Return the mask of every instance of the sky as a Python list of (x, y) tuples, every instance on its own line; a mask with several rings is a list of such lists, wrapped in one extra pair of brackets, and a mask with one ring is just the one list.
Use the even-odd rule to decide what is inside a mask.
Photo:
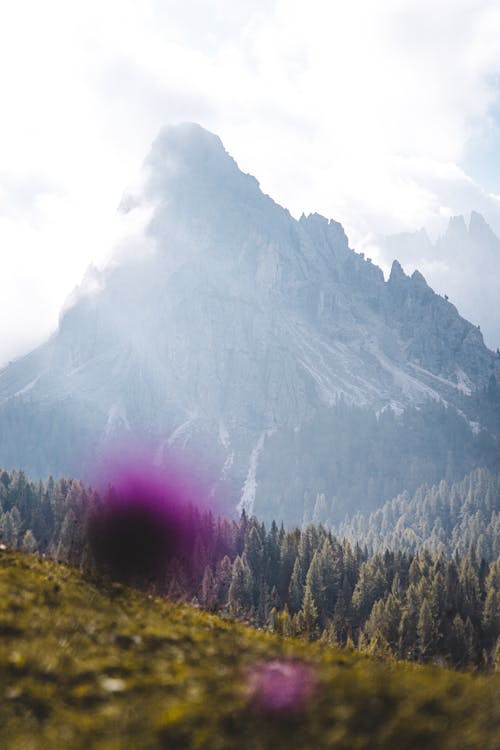
[[(171, 0), (17, 0), (0, 7), (0, 365), (41, 343), (56, 328), (60, 307), (91, 264), (103, 264), (124, 231), (116, 212), (123, 192), (133, 183), (153, 139), (164, 124), (192, 120), (217, 133), (243, 170), (256, 175), (263, 190), (296, 215), (316, 211), (343, 223), (353, 247), (367, 251), (386, 271), (390, 261), (377, 237), (426, 227), (433, 240), (444, 230), (450, 215), (480, 211), (500, 236), (500, 4), (495, 0), (395, 0), (305, 1)], [(455, 274), (462, 273), (458, 256)]]

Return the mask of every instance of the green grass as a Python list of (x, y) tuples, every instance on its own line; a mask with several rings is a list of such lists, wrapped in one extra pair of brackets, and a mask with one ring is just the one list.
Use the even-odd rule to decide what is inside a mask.
[[(123, 750), (203, 748), (210, 750), (332, 748), (356, 749), (497, 750), (500, 746), (500, 677), (453, 673), (444, 669), (397, 663), (384, 664), (359, 654), (281, 638), (221, 619), (189, 606), (163, 601), (120, 586), (87, 579), (76, 571), (53, 562), (5, 550), (0, 553), (0, 746), (3, 750), (76, 749)], [(279, 657), (302, 658), (316, 669), (320, 686), (315, 698), (301, 716), (261, 716), (251, 709), (245, 689), (245, 669), (259, 661)]]

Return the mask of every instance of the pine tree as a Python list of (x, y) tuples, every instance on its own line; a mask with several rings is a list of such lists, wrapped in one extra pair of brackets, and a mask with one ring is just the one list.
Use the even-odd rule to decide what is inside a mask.
[(478, 656), (477, 639), (473, 623), (469, 617), (467, 617), (464, 625), (466, 650), (466, 665), (472, 665), (477, 663)]
[(317, 533), (315, 527), (311, 524), (309, 524), (302, 533), (299, 541), (298, 554), (302, 570), (307, 571), (310, 565), (316, 546), (316, 537)]
[(323, 590), (320, 608), (325, 619), (332, 615), (341, 586), (342, 578), (342, 567), (340, 546), (330, 538), (326, 538), (323, 543), (318, 557), (318, 561)]
[(285, 606), (279, 617), (280, 623), (280, 631), (284, 637), (294, 637), (294, 632), (293, 623), (286, 603)]
[[(244, 550), (247, 562), (253, 575), (254, 581), (259, 582), (264, 573), (264, 547), (260, 532), (253, 519), (249, 525)], [(257, 595), (258, 591), (254, 593)]]
[(306, 631), (305, 624), (304, 615), (302, 610), (301, 610), (293, 616), (292, 620), (294, 632), (297, 636), (303, 635)]
[(438, 632), (434, 622), (431, 606), (428, 600), (424, 598), (420, 610), (417, 625), (417, 635), (419, 656), (422, 661), (429, 661), (435, 654)]
[(337, 630), (334, 623), (331, 621), (329, 621), (321, 636), (321, 641), (327, 645), (338, 647), (340, 646), (340, 642), (337, 635)]
[(72, 565), (79, 565), (82, 548), (83, 546), (80, 542), (80, 538), (81, 524), (72, 508), (65, 514), (59, 538), (59, 542), (57, 547), (56, 558), (59, 561), (68, 563)]
[(269, 629), (273, 632), (279, 632), (280, 623), (277, 608), (273, 607), (270, 612), (269, 617)]
[(257, 622), (261, 625), (265, 625), (269, 618), (269, 614), (271, 607), (271, 598), (267, 582), (263, 578), (261, 580), (259, 591), (257, 611)]
[(460, 593), (460, 608), (463, 620), (468, 617), (474, 625), (479, 625), (481, 618), (481, 595), (478, 576), (469, 556), (462, 558), (460, 569), (459, 577)]
[(301, 609), (304, 592), (304, 587), (302, 581), (303, 575), (299, 557), (296, 557), (288, 591), (288, 603), (291, 613), (294, 614)]
[(417, 618), (410, 610), (405, 609), (402, 614), (398, 629), (398, 641), (397, 654), (401, 659), (413, 660), (416, 658), (417, 650)]
[(387, 641), (383, 635), (379, 630), (375, 630), (370, 639), (367, 652), (379, 659), (386, 661), (392, 658), (393, 655), (390, 647)]
[(3, 535), (3, 542), (8, 546), (16, 550), (18, 544), (18, 540), (21, 532), (22, 521), (17, 507), (13, 507), (9, 512), (5, 514), (3, 527), (2, 531)]
[(33, 533), (29, 528), (25, 533), (21, 545), (21, 550), (26, 553), (33, 554), (37, 552), (38, 547), (37, 542)]
[(234, 561), (232, 569), (232, 575), (231, 582), (228, 593), (228, 607), (231, 614), (237, 616), (248, 615), (252, 607), (253, 579), (252, 575), (244, 554), (241, 557), (237, 556)]
[(345, 643), (347, 636), (347, 632), (350, 625), (350, 611), (345, 601), (343, 589), (342, 588), (337, 599), (332, 617), (332, 626), (335, 630), (337, 639), (340, 644)]
[(452, 666), (459, 667), (464, 666), (467, 662), (467, 648), (465, 627), (462, 619), (460, 615), (456, 614), (452, 622), (449, 649)]
[(497, 640), (494, 648), (492, 651), (492, 662), (495, 672), (500, 672), (500, 635)]
[(391, 592), (385, 601), (383, 614), (384, 622), (383, 634), (393, 654), (397, 652), (399, 637), (399, 626), (401, 618), (401, 606), (399, 601)]
[(270, 589), (276, 586), (279, 592), (280, 597), (284, 598), (287, 589), (283, 591), (281, 587), (281, 576), (282, 574), (280, 556), (281, 544), (282, 546), (285, 534), (283, 524), (279, 530), (274, 520), (269, 532), (266, 536), (264, 527), (262, 524), (261, 533), (261, 537), (263, 541), (263, 559), (264, 569), (263, 574), (268, 584)]
[(276, 587), (274, 585), (270, 593), (270, 602), (271, 606), (275, 606), (279, 611), (281, 604), (281, 603), (279, 595)]
[(482, 623), (485, 645), (487, 649), (491, 648), (500, 634), (500, 558), (490, 565), (490, 570), (486, 579), (485, 586), (486, 595), (483, 608)]
[(227, 606), (229, 589), (232, 578), (232, 564), (228, 555), (225, 555), (217, 564), (215, 577), (216, 591), (216, 597), (217, 605), (221, 608)]
[(301, 611), (303, 616), (304, 630), (309, 639), (313, 639), (317, 633), (318, 611), (313, 598), (310, 585), (306, 585), (302, 607)]
[(320, 555), (317, 549), (313, 555), (306, 577), (306, 589), (309, 588), (311, 593), (312, 598), (315, 603), (320, 622), (324, 621), (326, 613), (326, 600), (325, 595), (326, 587), (324, 583), (323, 574)]
[(370, 613), (375, 601), (383, 597), (386, 590), (386, 580), (381, 568), (382, 564), (379, 557), (375, 557), (361, 565), (359, 576), (352, 597), (352, 603), (354, 611), (360, 623), (366, 620)]
[(202, 606), (209, 610), (215, 610), (217, 602), (217, 596), (216, 583), (210, 565), (206, 565), (204, 572), (200, 590), (200, 602)]
[(370, 614), (364, 626), (363, 630), (369, 640), (377, 633), (382, 633), (385, 629), (384, 604), (383, 600), (379, 599), (374, 603)]
[(287, 532), (284, 536), (281, 543), (279, 553), (279, 581), (278, 590), (283, 601), (287, 598), (291, 578), (294, 567), (298, 557), (298, 537), (301, 532), (297, 529), (292, 532)]

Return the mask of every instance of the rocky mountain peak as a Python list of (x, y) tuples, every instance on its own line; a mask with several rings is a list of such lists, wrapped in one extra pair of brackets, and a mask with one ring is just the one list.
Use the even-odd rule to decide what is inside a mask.
[(454, 216), (450, 218), (447, 229), (443, 237), (438, 240), (438, 245), (443, 245), (450, 242), (457, 242), (463, 244), (471, 241), (486, 246), (494, 244), (499, 245), (498, 239), (482, 214), (473, 210), (471, 213), (468, 228), (463, 215)]
[(258, 182), (253, 176), (242, 174), (234, 160), (225, 149), (219, 137), (195, 123), (185, 123), (163, 128), (154, 142), (145, 163), (150, 168), (152, 181), (160, 186), (166, 183), (197, 181), (214, 186), (228, 181), (242, 183), (255, 191), (258, 187)]
[(408, 277), (405, 273), (400, 263), (396, 258), (393, 261), (389, 278), (389, 284), (394, 285), (408, 280)]
[(468, 232), (466, 223), (464, 217), (461, 215), (458, 215), (450, 217), (447, 229), (445, 235), (449, 238), (462, 238), (467, 236)]
[[(481, 334), (430, 288), (419, 272), (407, 277), (399, 261), (394, 261), (388, 283), (377, 266), (350, 249), (342, 225), (315, 214), (296, 220), (260, 190), (257, 180), (241, 172), (218, 138), (194, 123), (163, 129), (146, 159), (142, 187), (123, 210), (144, 204), (152, 209), (143, 239), (155, 248), (143, 261), (117, 263), (102, 273), (98, 291), (69, 307), (57, 332), (41, 349), (0, 372), (0, 457), (5, 467), (23, 467), (35, 476), (61, 472), (82, 475), (83, 467), (114, 435), (124, 431), (149, 435), (159, 460), (172, 448), (210, 454), (220, 480), (228, 481), (249, 512), (256, 496), (258, 464), (271, 436), (302, 428), (341, 402), (380, 411), (388, 407), (400, 409), (432, 399), (453, 403), (461, 387), (480, 388), (487, 382), (494, 357), (482, 343)], [(27, 453), (26, 446), (35, 435), (36, 441)]]
[(489, 225), (481, 214), (472, 210), (469, 225), (469, 235), (475, 242), (479, 244), (495, 250), (497, 254), (497, 261), (500, 260), (500, 242)]
[(236, 162), (225, 149), (219, 137), (193, 122), (164, 127), (155, 140), (143, 164), (141, 176), (138, 182), (139, 188), (125, 193), (120, 207), (125, 213), (139, 206), (150, 206), (155, 208), (156, 222), (153, 222), (153, 230), (158, 224), (161, 233), (165, 230), (166, 218), (171, 225), (176, 217), (181, 221), (188, 221), (193, 226), (207, 214), (212, 215), (212, 226), (217, 215), (226, 212), (229, 202), (235, 207), (242, 204), (250, 206), (261, 205), (264, 197), (255, 178), (240, 171)]
[(411, 276), (412, 281), (422, 286), (428, 287), (427, 281), (420, 271), (416, 270), (415, 270)]

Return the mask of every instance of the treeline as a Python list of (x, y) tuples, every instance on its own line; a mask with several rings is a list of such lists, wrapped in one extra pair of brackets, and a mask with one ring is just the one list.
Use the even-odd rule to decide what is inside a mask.
[(351, 519), (336, 526), (335, 531), (341, 538), (345, 537), (367, 546), (370, 553), (388, 549), (415, 553), (424, 547), (434, 552), (444, 552), (448, 555), (464, 555), (473, 547), (478, 558), (490, 561), (497, 559), (500, 554), (500, 474), (490, 472), (486, 469), (477, 469), (467, 476), (460, 482), (449, 484), (443, 481), (433, 487), (421, 486), (412, 497), (405, 491), (376, 511), (365, 515), (357, 512)]
[(0, 471), (0, 540), (8, 546), (31, 553), (36, 552), (47, 555), (57, 560), (65, 561), (78, 565), (82, 563), (85, 541), (85, 527), (90, 509), (100, 501), (97, 494), (76, 480), (61, 479), (56, 482), (52, 477), (46, 482), (40, 481), (36, 483), (28, 479), (23, 471)]
[[(282, 633), (365, 649), (385, 657), (389, 656), (425, 662), (442, 661), (455, 667), (500, 668), (500, 559), (489, 563), (478, 556), (474, 545), (466, 555), (434, 553), (424, 549), (415, 554), (407, 551), (387, 551), (369, 555), (367, 548), (335, 537), (332, 532), (319, 525), (309, 525), (303, 530), (286, 530), (273, 522), (268, 529), (255, 518), (241, 517), (239, 522), (214, 517), (208, 512), (200, 514), (193, 510), (191, 545), (182, 559), (173, 559), (154, 581), (142, 582), (159, 593), (177, 597)], [(0, 473), (0, 533), (4, 544), (44, 554), (92, 571), (94, 564), (85, 533), (88, 518), (101, 502), (97, 494), (76, 481), (63, 480), (34, 484), (20, 472)]]
[(381, 655), (425, 662), (441, 660), (455, 667), (479, 667), (500, 666), (500, 559), (488, 564), (473, 553), (452, 559), (424, 550), (417, 554), (386, 552), (370, 556), (359, 545), (341, 542), (323, 527), (309, 526), (303, 531), (284, 531), (272, 526), (268, 533), (255, 519), (242, 519), (243, 549), (232, 561), (223, 560), (214, 568), (206, 566), (199, 595), (201, 604), (208, 608), (228, 610), (233, 615), (244, 617), (260, 626), (267, 626), (285, 635), (321, 639), (336, 645), (353, 645)]

